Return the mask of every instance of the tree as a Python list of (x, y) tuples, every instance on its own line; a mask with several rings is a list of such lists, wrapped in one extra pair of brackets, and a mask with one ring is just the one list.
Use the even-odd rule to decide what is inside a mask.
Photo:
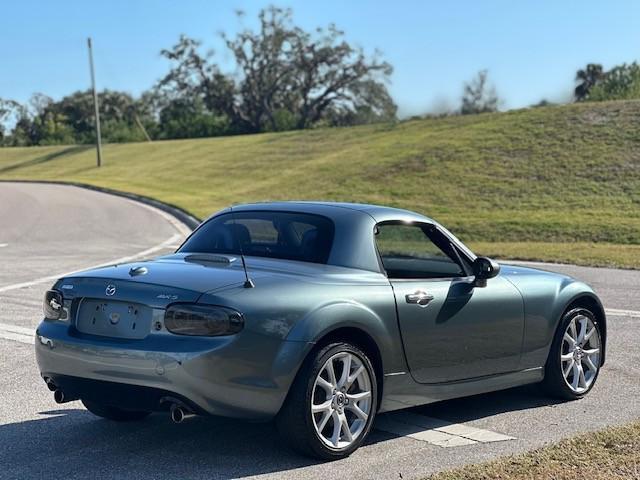
[(0, 144), (3, 144), (5, 136), (5, 129), (6, 131), (5, 122), (10, 112), (10, 109), (8, 105), (6, 100), (0, 98)]
[(33, 145), (34, 129), (32, 117), (28, 106), (12, 100), (2, 101), (0, 108), (0, 121), (5, 124), (14, 124), (10, 134), (3, 139), (3, 144), (11, 146), (26, 146)]
[[(94, 143), (94, 110), (92, 93), (88, 90), (76, 92), (63, 98), (59, 101), (54, 101), (48, 96), (38, 93), (34, 94), (26, 105), (8, 101), (0, 102), (0, 124), (14, 123), (11, 133), (1, 143), (11, 145), (40, 145), (86, 143)], [(103, 141), (110, 142), (141, 141), (146, 139), (146, 127), (152, 129), (154, 125), (153, 113), (146, 102), (146, 96), (136, 99), (124, 92), (105, 90), (99, 94)]]
[(603, 74), (599, 81), (590, 89), (589, 94), (586, 100), (595, 101), (640, 99), (640, 65), (635, 62), (629, 64), (623, 64), (615, 67)]
[(585, 69), (581, 69), (576, 72), (575, 81), (580, 83), (574, 88), (574, 97), (576, 101), (582, 101), (588, 98), (590, 91), (604, 76), (604, 71), (602, 65), (598, 64), (588, 64)]
[(498, 111), (499, 99), (494, 87), (487, 84), (488, 71), (486, 69), (478, 72), (475, 78), (464, 85), (464, 92), (462, 98), (462, 103), (460, 111), (461, 114), (473, 114)]
[[(105, 90), (98, 93), (98, 99), (102, 125), (102, 134), (104, 142), (141, 141), (145, 140), (145, 134), (141, 126), (141, 116), (147, 121), (151, 114), (147, 111), (144, 103), (136, 100), (129, 94), (121, 91)], [(90, 90), (76, 92), (48, 105), (43, 113), (57, 118), (63, 118), (65, 123), (72, 129), (77, 143), (93, 143), (95, 134), (95, 120), (92, 94)]]
[(17, 102), (13, 100), (0, 98), (0, 145), (4, 145), (10, 141), (10, 137), (7, 137), (6, 133), (8, 124), (17, 123), (18, 120), (22, 113), (22, 106)]
[(161, 138), (173, 139), (178, 138), (193, 138), (217, 136), (227, 134), (229, 127), (226, 116), (220, 116), (207, 112), (198, 96), (191, 99), (179, 99), (173, 100), (168, 104), (163, 107), (159, 114), (160, 123), (161, 127), (158, 136)]
[(23, 120), (24, 129), (28, 129), (28, 145), (45, 145), (68, 144), (76, 143), (76, 141), (73, 129), (68, 123), (67, 118), (61, 113), (56, 111), (54, 107), (55, 103), (51, 97), (41, 93), (35, 93), (31, 97), (28, 103), (24, 108)]
[(217, 65), (210, 63), (211, 52), (203, 56), (197, 51), (202, 43), (189, 38), (185, 35), (181, 35), (178, 43), (169, 50), (162, 50), (161, 55), (170, 60), (173, 66), (167, 75), (159, 81), (156, 87), (155, 102), (157, 107), (161, 108), (178, 99), (188, 99), (199, 98), (210, 112), (225, 114), (232, 118), (236, 118), (235, 105), (235, 85), (227, 76), (221, 73)]
[(31, 145), (59, 145), (76, 143), (76, 141), (73, 128), (69, 124), (65, 116), (61, 114), (50, 111), (46, 111), (41, 115), (35, 117), (32, 123), (33, 127), (32, 129), (33, 133), (31, 140)]
[(391, 122), (396, 120), (397, 107), (388, 93), (384, 85), (374, 82), (363, 82), (353, 86), (354, 91), (357, 90), (357, 94), (350, 103), (348, 103), (346, 109), (341, 102), (336, 102), (332, 107), (328, 108), (326, 115), (328, 124), (332, 126), (343, 126), (376, 123), (382, 121), (387, 122)]
[(171, 70), (158, 84), (158, 90), (163, 92), (168, 102), (181, 98), (199, 97), (210, 114), (227, 116), (232, 130), (239, 132), (255, 132), (293, 128), (306, 128), (324, 121), (330, 124), (337, 117), (353, 121), (395, 118), (396, 107), (388, 93), (386, 85), (393, 68), (381, 59), (379, 52), (369, 57), (360, 49), (347, 43), (342, 32), (332, 25), (325, 29), (319, 28), (312, 34), (294, 25), (291, 10), (270, 7), (259, 12), (259, 30), (245, 29), (232, 38), (223, 33), (222, 40), (234, 58), (237, 74), (225, 74), (213, 60), (213, 52), (203, 55), (199, 53), (201, 43), (183, 35), (172, 49), (160, 52), (173, 63)]

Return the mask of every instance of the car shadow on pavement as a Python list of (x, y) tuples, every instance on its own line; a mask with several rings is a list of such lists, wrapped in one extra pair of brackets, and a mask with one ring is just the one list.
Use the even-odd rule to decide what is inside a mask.
[(449, 400), (413, 408), (409, 410), (413, 413), (435, 418), (442, 420), (443, 424), (454, 423), (463, 423), (492, 417), (499, 414), (543, 407), (554, 407), (567, 401), (547, 396), (537, 384), (520, 387), (478, 395)]
[[(118, 423), (100, 419), (81, 408), (61, 409), (39, 412), (40, 418), (11, 424), (0, 425), (0, 478), (41, 478), (53, 475), (57, 478), (90, 478), (94, 480), (103, 478), (226, 479), (286, 471), (321, 463), (288, 451), (272, 423), (251, 423), (225, 418), (195, 418), (179, 425), (171, 423), (167, 415), (155, 414), (141, 422)], [(511, 390), (444, 402), (411, 409), (412, 412), (444, 420), (443, 424), (464, 422), (492, 416), (502, 412), (523, 410), (552, 404), (553, 401), (525, 387)], [(393, 435), (373, 430), (366, 443), (373, 444), (395, 439)]]
[(178, 425), (172, 423), (166, 414), (155, 414), (140, 422), (120, 423), (100, 419), (83, 409), (74, 408), (39, 412), (39, 419), (0, 426), (0, 478), (67, 478), (98, 479), (105, 478), (228, 479), (288, 470), (319, 463), (295, 454), (285, 448), (278, 436), (273, 423), (250, 423), (231, 419), (210, 417), (197, 417)]

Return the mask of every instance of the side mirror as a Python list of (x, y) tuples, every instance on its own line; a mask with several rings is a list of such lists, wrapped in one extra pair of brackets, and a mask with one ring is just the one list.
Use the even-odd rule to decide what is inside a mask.
[(475, 278), (475, 286), (480, 287), (485, 287), (487, 279), (497, 276), (500, 271), (500, 267), (498, 263), (491, 259), (486, 257), (477, 257), (473, 263), (472, 267)]

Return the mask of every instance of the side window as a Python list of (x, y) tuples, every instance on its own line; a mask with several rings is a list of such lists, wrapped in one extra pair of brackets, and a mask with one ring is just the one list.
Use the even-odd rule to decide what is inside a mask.
[(444, 241), (442, 235), (434, 229), (430, 230), (417, 225), (407, 224), (382, 224), (377, 227), (376, 241), (383, 265), (389, 277), (399, 279), (426, 278), (442, 278), (464, 276), (467, 275), (455, 259), (455, 254), (449, 243)]

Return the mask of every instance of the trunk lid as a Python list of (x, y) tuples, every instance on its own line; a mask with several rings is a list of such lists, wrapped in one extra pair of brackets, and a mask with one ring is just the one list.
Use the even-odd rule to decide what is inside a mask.
[(57, 288), (63, 292), (64, 302), (70, 313), (71, 324), (81, 333), (114, 338), (137, 340), (143, 339), (159, 325), (163, 330), (164, 310), (170, 304), (176, 302), (196, 302), (202, 293), (191, 290), (120, 279), (106, 278), (84, 277), (80, 278), (66, 278), (58, 283)]
[(150, 261), (104, 267), (68, 276), (58, 281), (55, 287), (63, 293), (65, 306), (69, 308), (72, 323), (80, 333), (123, 339), (142, 339), (163, 323), (164, 311), (169, 304), (180, 302), (195, 303), (203, 293), (243, 282), (244, 273), (233, 257), (198, 257), (187, 258), (183, 255), (175, 255)]
[[(201, 256), (176, 254), (151, 261), (109, 266), (73, 274), (59, 281), (58, 289), (62, 291), (65, 297), (83, 297), (121, 299), (140, 302), (147, 305), (161, 308), (172, 302), (194, 302), (203, 293), (243, 282), (244, 274), (238, 258), (222, 256)], [(115, 293), (107, 292), (107, 286), (115, 286)]]

